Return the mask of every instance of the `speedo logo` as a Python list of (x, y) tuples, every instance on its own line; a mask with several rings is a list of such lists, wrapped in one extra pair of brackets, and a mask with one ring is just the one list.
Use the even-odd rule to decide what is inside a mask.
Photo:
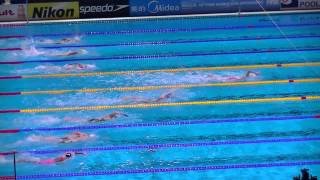
[(126, 8), (130, 6), (128, 5), (113, 5), (107, 4), (103, 6), (80, 6), (80, 13), (83, 14), (96, 12), (100, 13), (100, 12), (104, 13), (105, 12), (116, 12)]
[(73, 8), (67, 9), (56, 9), (53, 7), (34, 7), (33, 11), (32, 18), (70, 18), (74, 17), (75, 13), (75, 10)]

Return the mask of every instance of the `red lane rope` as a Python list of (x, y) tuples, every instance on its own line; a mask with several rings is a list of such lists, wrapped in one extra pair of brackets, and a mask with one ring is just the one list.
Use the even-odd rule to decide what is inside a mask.
[(15, 151), (10, 151), (12, 152), (0, 152), (0, 155), (7, 156), (8, 155), (12, 155), (16, 153)]
[(8, 61), (10, 62), (3, 61), (5, 62), (0, 62), (0, 64), (22, 64), (25, 62), (21, 61)]
[(0, 92), (0, 96), (4, 96), (17, 95), (21, 95), (21, 92)]
[(0, 176), (0, 180), (14, 180), (17, 178), (14, 176)]
[(15, 35), (11, 36), (0, 36), (0, 39), (4, 39), (17, 38), (25, 38), (25, 36), (21, 35)]
[(24, 77), (20, 76), (0, 76), (0, 79), (21, 79)]
[(0, 134), (11, 133), (17, 133), (21, 131), (18, 129), (12, 129), (10, 130), (0, 130)]
[(21, 48), (0, 48), (0, 51), (20, 51), (23, 49)]
[(20, 113), (20, 110), (0, 110), (0, 114), (3, 113)]

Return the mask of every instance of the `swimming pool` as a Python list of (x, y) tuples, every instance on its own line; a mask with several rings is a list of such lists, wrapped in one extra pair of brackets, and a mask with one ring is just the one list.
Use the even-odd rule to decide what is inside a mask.
[[(2, 25), (0, 29), (0, 84), (0, 128), (0, 153), (0, 177), (7, 178), (14, 175), (13, 153), (16, 157), (16, 174), (18, 179), (170, 179), (289, 179), (299, 174), (301, 168), (308, 168), (313, 175), (320, 175), (320, 130), (319, 125), (320, 71), (320, 13), (315, 13), (296, 14), (225, 16), (218, 17), (210, 16), (124, 20), (106, 20), (79, 22), (22, 24), (18, 25)], [(82, 137), (74, 132), (82, 132)], [(71, 158), (65, 156), (68, 151)]]

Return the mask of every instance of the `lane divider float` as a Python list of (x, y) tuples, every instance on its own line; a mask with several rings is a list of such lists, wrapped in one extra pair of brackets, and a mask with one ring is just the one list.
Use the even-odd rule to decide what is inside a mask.
[(320, 165), (320, 161), (297, 161), (293, 162), (280, 162), (266, 163), (244, 164), (219, 165), (207, 166), (203, 166), (181, 167), (160, 168), (138, 169), (117, 170), (101, 171), (81, 172), (77, 172), (65, 173), (67, 172), (59, 173), (44, 174), (28, 175), (18, 175), (16, 179), (47, 179), (51, 178), (72, 177), (95, 176), (102, 176), (119, 175), (138, 174), (161, 173), (183, 172), (198, 171), (211, 171), (233, 169), (248, 169), (255, 168), (253, 169), (264, 168), (273, 168), (278, 167), (276, 168), (293, 167), (298, 166), (302, 167), (314, 165)]
[(178, 143), (160, 144), (140, 145), (118, 146), (95, 147), (81, 148), (60, 149), (46, 150), (40, 150), (22, 151), (8, 152), (4, 152), (0, 153), (0, 155), (22, 154), (24, 153), (37, 154), (49, 154), (69, 152), (88, 152), (111, 151), (126, 151), (131, 150), (160, 149), (177, 148), (181, 148), (204, 147), (214, 146), (231, 145), (235, 145), (258, 144), (281, 143), (304, 142), (320, 141), (320, 137), (301, 137), (297, 138), (291, 138), (269, 139), (246, 140), (217, 141), (202, 142), (184, 143)]
[(303, 63), (299, 63), (277, 64), (267, 64), (249, 65), (231, 66), (211, 67), (207, 67), (185, 68), (166, 69), (152, 70), (141, 70), (131, 71), (101, 72), (95, 72), (79, 73), (57, 74), (48, 74), (32, 75), (10, 76), (0, 76), (0, 80), (9, 79), (41, 78), (58, 78), (71, 77), (92, 76), (114, 75), (140, 74), (153, 73), (159, 73), (163, 72), (168, 73), (185, 72), (198, 71), (210, 71), (225, 70), (246, 69), (257, 69), (266, 68), (287, 67), (313, 67), (320, 66), (320, 62), (307, 62)]
[[(50, 37), (69, 36), (77, 36), (108, 35), (117, 35), (136, 34), (157, 33), (166, 33), (187, 32), (192, 32), (205, 31), (226, 30), (250, 29), (259, 28), (259, 29), (270, 28), (274, 28), (274, 25), (244, 25), (240, 26), (220, 26), (212, 27), (190, 28), (174, 28), (152, 29), (145, 29), (129, 30), (113, 31), (95, 32), (73, 33), (65, 33), (43, 34), (38, 34), (30, 36), (32, 37)], [(283, 28), (300, 27), (315, 26), (319, 26), (320, 24), (320, 23), (300, 23), (298, 24), (279, 24), (278, 26)], [(16, 38), (20, 38), (27, 37), (22, 35), (21, 35), (17, 35), (18, 37)], [(0, 36), (0, 38), (6, 38), (6, 36)]]
[(188, 88), (209, 87), (214, 87), (233, 86), (254, 85), (276, 84), (291, 83), (305, 83), (320, 82), (320, 78), (315, 78), (313, 79), (304, 79), (292, 80), (294, 79), (286, 80), (277, 80), (261, 81), (239, 82), (232, 82), (218, 83), (196, 84), (188, 84), (168, 85), (152, 86), (124, 87), (102, 88), (85, 89), (67, 90), (55, 90), (37, 91), (33, 91), (11, 92), (0, 92), (0, 96), (6, 96), (27, 95), (52, 94), (56, 94), (77, 93), (91, 93), (102, 92), (123, 91), (145, 91), (149, 90), (170, 89)]
[(146, 123), (138, 123), (122, 124), (100, 125), (77, 126), (69, 127), (55, 127), (51, 128), (45, 127), (34, 128), (14, 129), (6, 129), (0, 130), (0, 134), (12, 134), (22, 132), (35, 132), (40, 131), (38, 132), (61, 131), (75, 131), (86, 130), (109, 129), (115, 129), (128, 128), (151, 127), (174, 126), (198, 125), (203, 124), (210, 124), (233, 123), (239, 123), (262, 122), (285, 121), (302, 120), (306, 120), (319, 119), (320, 115), (311, 115), (307, 116), (294, 116), (272, 117), (249, 118), (239, 118), (221, 119), (217, 119), (195, 120), (173, 121), (162, 122)]
[(110, 105), (90, 106), (70, 107), (44, 108), (26, 109), (4, 110), (0, 110), (0, 114), (17, 113), (42, 113), (51, 112), (74, 111), (87, 111), (98, 110), (117, 109), (121, 109), (144, 108), (167, 107), (181, 106), (194, 105), (213, 105), (224, 104), (251, 103), (274, 102), (298, 101), (309, 101), (320, 100), (320, 96), (297, 96), (293, 97), (281, 97), (267, 98), (245, 99), (220, 100), (198, 101), (177, 102), (146, 104), (137, 104), (115, 105)]
[(141, 55), (118, 55), (106, 57), (77, 58), (63, 59), (48, 59), (50, 60), (44, 59), (24, 61), (0, 61), (0, 65), (11, 65), (35, 63), (39, 64), (44, 63), (48, 63), (71, 62), (94, 61), (98, 61), (121, 60), (133, 60), (156, 59), (166, 58), (187, 57), (197, 57), (223, 55), (251, 54), (272, 53), (276, 53), (287, 52), (285, 53), (294, 52), (305, 52), (320, 51), (320, 47), (319, 46), (315, 47), (303, 47), (293, 48), (279, 49), (275, 48), (265, 49), (251, 49), (245, 50), (223, 51), (200, 52), (184, 53), (165, 53), (161, 54)]
[(221, 42), (243, 41), (264, 40), (269, 40), (284, 39), (288, 38), (289, 39), (297, 39), (316, 38), (320, 38), (320, 35), (316, 35), (312, 34), (310, 35), (288, 35), (287, 37), (281, 36), (267, 36), (245, 37), (237, 37), (225, 38), (203, 39), (199, 39), (173, 40), (155, 41), (133, 42), (128, 42), (108, 44), (87, 44), (79, 45), (47, 46), (39, 46), (35, 48), (40, 49), (52, 49), (71, 48), (88, 48), (105, 47), (126, 46), (134, 46), (155, 45), (161, 45), (176, 44), (197, 43)]

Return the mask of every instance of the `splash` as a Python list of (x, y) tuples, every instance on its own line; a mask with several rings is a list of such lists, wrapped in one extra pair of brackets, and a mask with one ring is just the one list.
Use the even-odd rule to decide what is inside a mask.
[(48, 54), (44, 51), (39, 51), (38, 48), (37, 50), (35, 46), (30, 46), (30, 48), (27, 48), (23, 50), (24, 54), (24, 56), (28, 57), (32, 56), (36, 56)]
[(40, 65), (33, 68), (23, 69), (12, 71), (13, 74), (34, 74), (32, 73), (43, 74), (59, 73), (74, 72), (91, 71), (96, 69), (96, 65), (94, 64), (66, 64), (62, 66), (50, 65)]
[(37, 121), (35, 123), (42, 125), (52, 125), (57, 124), (61, 122), (61, 119), (58, 118), (53, 116), (40, 116), (42, 117), (37, 117)]

